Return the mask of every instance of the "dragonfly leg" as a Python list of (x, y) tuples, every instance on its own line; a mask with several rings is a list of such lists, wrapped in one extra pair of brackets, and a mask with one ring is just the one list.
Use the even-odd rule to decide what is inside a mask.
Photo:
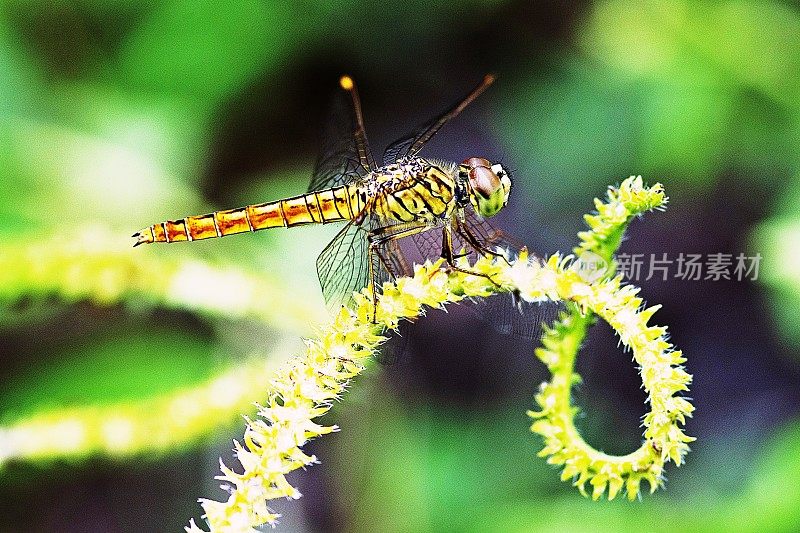
[(375, 324), (377, 323), (376, 315), (377, 313), (377, 287), (376, 289), (377, 281), (375, 271), (374, 250), (371, 244), (370, 245), (368, 251), (369, 274), (371, 283), (371, 288), (373, 307), (373, 312), (372, 323)]
[(452, 232), (452, 227), (446, 224), (443, 228), (442, 256), (448, 264), (448, 270), (459, 272), (466, 274), (484, 277), (497, 287), (500, 288), (503, 287), (489, 275), (487, 274), (458, 267), (455, 263), (456, 256), (453, 251)]
[[(504, 254), (494, 251), (483, 245), (480, 241), (472, 232), (466, 224), (457, 224), (457, 232), (466, 240), (468, 244), (474, 248), (476, 252), (484, 256), (489, 256), (498, 257), (504, 260), (507, 264), (511, 265)], [(494, 237), (501, 237), (498, 235)]]
[[(388, 258), (382, 253), (383, 248), (390, 243), (402, 238), (414, 235), (431, 229), (428, 224), (421, 222), (409, 222), (409, 223), (380, 227), (373, 230), (368, 234), (369, 250), (369, 259), (370, 277), (372, 281), (372, 290), (373, 302), (377, 302), (377, 291), (376, 260), (390, 275), (395, 276), (399, 273), (390, 266)], [(373, 323), (377, 322), (376, 317), (377, 309), (377, 305), (373, 305)]]
[[(505, 255), (489, 249), (487, 246), (483, 245), (466, 224), (459, 224), (456, 220), (457, 230), (462, 237), (480, 254), (487, 256), (492, 256), (501, 258), (504, 262), (510, 266), (511, 264)], [(515, 308), (521, 313), (523, 313), (522, 300), (518, 289), (512, 290), (512, 301)], [(496, 230), (492, 237), (496, 240), (500, 240), (503, 236), (502, 232)]]

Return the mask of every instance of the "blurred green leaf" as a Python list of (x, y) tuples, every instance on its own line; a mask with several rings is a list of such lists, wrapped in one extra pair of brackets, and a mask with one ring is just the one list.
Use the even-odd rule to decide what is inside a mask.
[[(703, 27), (695, 27), (698, 31), (687, 33), (692, 43), (708, 55), (715, 67), (734, 76), (741, 83), (761, 91), (787, 107), (797, 110), (800, 96), (800, 78), (794, 74), (800, 71), (800, 15), (795, 4), (794, 8), (782, 2), (740, 1), (742, 0), (712, 3), (704, 17), (698, 17)], [(693, 7), (693, 3), (686, 3), (687, 8)]]
[(503, 103), (502, 118), (504, 140), (513, 150), (514, 158), (523, 167), (534, 173), (537, 186), (559, 195), (553, 203), (560, 206), (565, 198), (572, 199), (585, 196), (586, 189), (596, 190), (629, 174), (630, 166), (626, 163), (633, 159), (637, 141), (633, 134), (635, 115), (633, 109), (637, 94), (623, 83), (605, 78), (603, 73), (581, 63), (575, 63), (552, 78), (531, 87), (521, 85), (510, 90), (513, 99)]
[(78, 130), (49, 123), (16, 120), (6, 125), (5, 131), (0, 130), (0, 140), (7, 149), (3, 151), (4, 175), (16, 186), (7, 188), (7, 195), (0, 209), (11, 224), (4, 229), (44, 229), (55, 226), (65, 228), (90, 221), (105, 220), (112, 227), (131, 231), (160, 218), (170, 209), (199, 204), (195, 194), (172, 176), (168, 170), (139, 151)]
[(70, 406), (99, 405), (128, 400), (139, 400), (195, 383), (210, 376), (214, 366), (214, 346), (201, 337), (192, 335), (188, 332), (165, 328), (155, 328), (152, 323), (140, 328), (134, 319), (125, 327), (114, 330), (104, 329), (88, 338), (76, 339), (72, 346), (57, 346), (58, 357), (54, 358), (50, 352), (54, 347), (47, 347), (37, 358), (36, 367), (16, 375), (0, 390), (0, 402), (4, 407), (3, 418), (19, 418), (42, 411)]
[(668, 168), (674, 178), (670, 180), (670, 185), (676, 182), (683, 184), (700, 179), (704, 181), (713, 176), (721, 164), (732, 116), (733, 98), (728, 87), (712, 77), (708, 77), (708, 72), (701, 69), (693, 71), (688, 68), (681, 75), (649, 83), (643, 95), (644, 103), (640, 111), (640, 126), (630, 134), (640, 135), (641, 141), (634, 166), (636, 171), (648, 175), (659, 174)]
[(29, 107), (37, 89), (37, 80), (29, 60), (10, 29), (6, 20), (0, 15), (0, 124), (9, 117), (21, 113)]
[[(755, 475), (738, 513), (739, 517), (745, 522), (753, 520), (755, 514), (758, 518), (752, 529), (756, 531), (797, 531), (800, 526), (800, 508), (797, 504), (800, 500), (800, 423), (795, 421), (780, 430), (765, 446), (763, 455), (755, 465)], [(747, 509), (753, 510), (748, 514)]]
[[(336, 438), (344, 439), (337, 447), (335, 475), (342, 492), (354, 506), (347, 511), (355, 516), (354, 531), (370, 531), (370, 524), (385, 523), (393, 531), (485, 531), (475, 522), (476, 515), (500, 502), (514, 500), (525, 494), (543, 494), (571, 489), (562, 485), (550, 467), (536, 457), (537, 437), (531, 435), (522, 409), (515, 413), (511, 408), (477, 414), (471, 408), (469, 418), (461, 412), (438, 408), (411, 407), (398, 403), (376, 382), (351, 393), (364, 396), (355, 400), (351, 394), (349, 405), (337, 413), (345, 419), (336, 423), (349, 429)], [(368, 497), (370, 506), (357, 505)]]
[(213, 0), (192, 1), (183, 0), (163, 3), (128, 37), (121, 50), (115, 76), (121, 86), (132, 92), (139, 91), (158, 94), (180, 94), (192, 98), (186, 103), (194, 106), (196, 112), (204, 113), (221, 99), (239, 90), (259, 73), (277, 65), (278, 59), (298, 37), (293, 21), (298, 15), (286, 5), (276, 2), (266, 3), (253, 0), (248, 0), (221, 5)]
[(784, 203), (788, 201), (788, 212), (777, 216), (761, 224), (754, 232), (751, 238), (752, 243), (751, 248), (763, 255), (759, 281), (771, 289), (770, 305), (779, 323), (779, 330), (785, 339), (791, 341), (796, 346), (800, 346), (800, 220), (797, 216), (800, 208), (800, 203), (797, 198), (793, 199), (789, 196), (784, 198)]

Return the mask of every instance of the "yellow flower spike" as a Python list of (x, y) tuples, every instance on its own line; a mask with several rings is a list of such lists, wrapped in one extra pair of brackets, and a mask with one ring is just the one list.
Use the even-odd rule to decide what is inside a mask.
[(616, 475), (609, 480), (608, 491), (608, 500), (614, 500), (617, 495), (622, 488), (624, 484), (624, 480), (621, 475)]
[[(263, 385), (275, 371), (276, 364), (260, 360), (247, 362), (239, 367), (228, 369), (191, 388), (185, 388), (132, 403), (121, 402), (100, 406), (85, 406), (35, 414), (10, 426), (0, 427), (0, 466), (7, 460), (25, 460), (30, 461), (63, 457), (82, 458), (96, 453), (121, 458), (135, 456), (155, 451), (162, 453), (180, 449), (224, 425), (230, 426), (236, 423), (240, 413), (249, 409), (253, 402), (263, 397)], [(273, 360), (280, 358), (284, 347), (278, 346), (275, 353), (268, 356)], [(225, 384), (224, 397), (220, 397), (220, 384)]]
[[(459, 258), (459, 266), (491, 276), (500, 287), (485, 278), (446, 269), (441, 261), (415, 266), (414, 275), (385, 285), (377, 304), (377, 325), (372, 322), (375, 307), (368, 289), (355, 295), (353, 307), (340, 310), (329, 330), (320, 334), (320, 340), (307, 342), (305, 356), (298, 357), (275, 377), (269, 399), (258, 411), (263, 420), (249, 420), (244, 444), (235, 444), (242, 471), (240, 475), (223, 466), (224, 480), (234, 480), (227, 502), (201, 501), (211, 531), (254, 531), (260, 524), (274, 524), (279, 517), (268, 509), (265, 501), (279, 494), (297, 498), (300, 494), (286, 482), (284, 474), (316, 461), (299, 449), (309, 439), (338, 429), (317, 424), (314, 419), (326, 413), (355, 376), (364, 370), (364, 361), (386, 338), (383, 333), (403, 319), (413, 319), (423, 314), (426, 307), (438, 307), (469, 297), (487, 297), (500, 292), (516, 291), (526, 301), (567, 301), (567, 310), (554, 325), (544, 328), (542, 346), (535, 353), (553, 373), (552, 381), (543, 383), (535, 398), (539, 410), (528, 411), (534, 420), (530, 429), (544, 438), (544, 446), (539, 453), (551, 464), (564, 466), (561, 479), (570, 480), (586, 496), (586, 483), (592, 486), (591, 497), (598, 500), (605, 492), (610, 500), (624, 489), (631, 500), (638, 497), (642, 478), (648, 481), (651, 493), (663, 483), (663, 466), (668, 459), (680, 464), (691, 440), (679, 427), (693, 409), (688, 400), (674, 395), (685, 389), (692, 377), (677, 366), (686, 360), (666, 339), (666, 328), (647, 325), (659, 306), (644, 309), (637, 288), (623, 284), (611, 271), (606, 278), (587, 283), (571, 266), (572, 257), (551, 256), (544, 265), (530, 261), (524, 253), (510, 264), (502, 259), (482, 258), (472, 265)], [(571, 387), (581, 379), (573, 371), (579, 347), (596, 315), (614, 327), (623, 345), (631, 349), (647, 392), (651, 410), (643, 419), (645, 442), (638, 450), (624, 456), (611, 456), (591, 448), (581, 437), (573, 423), (577, 410), (570, 402)], [(592, 230), (580, 233), (582, 243), (574, 252), (591, 251), (610, 261), (629, 221), (642, 212), (663, 206), (666, 199), (660, 186), (645, 188), (640, 178), (629, 178), (616, 189), (609, 189), (607, 202), (596, 201), (597, 214), (588, 218)], [(193, 533), (201, 531), (192, 520), (186, 530)]]
[(625, 487), (629, 501), (632, 501), (636, 500), (640, 493), (640, 483), (641, 477), (639, 474), (635, 473), (631, 474), (625, 482)]
[[(672, 346), (666, 339), (666, 329), (647, 324), (659, 307), (641, 309), (642, 299), (637, 296), (639, 289), (632, 286), (621, 286), (621, 279), (610, 270), (606, 279), (590, 283), (567, 275), (558, 277), (558, 288), (561, 296), (577, 304), (551, 328), (546, 328), (543, 337), (543, 348), (536, 350), (536, 356), (545, 362), (553, 374), (553, 380), (542, 388), (553, 405), (543, 408), (544, 396), (540, 393), (536, 399), (542, 410), (528, 414), (547, 424), (534, 423), (532, 430), (543, 435), (546, 445), (545, 452), (551, 452), (555, 464), (566, 464), (562, 478), (575, 478), (574, 483), (584, 496), (586, 482), (593, 484), (592, 497), (598, 499), (608, 487), (610, 500), (624, 487), (630, 500), (638, 497), (641, 478), (647, 479), (652, 493), (661, 484), (664, 461), (671, 460), (680, 465), (691, 440), (678, 427), (693, 410), (689, 401), (673, 395), (685, 390), (692, 377), (676, 366), (686, 361), (681, 352), (672, 351)], [(576, 411), (570, 404), (570, 381), (575, 375), (572, 371), (578, 348), (594, 315), (598, 314), (616, 330), (622, 343), (633, 350), (653, 412), (644, 417), (646, 441), (640, 449), (626, 456), (614, 457), (595, 451), (582, 440), (572, 422)], [(586, 218), (591, 230), (580, 233), (581, 245), (574, 250), (577, 255), (588, 250), (601, 256), (610, 263), (629, 221), (644, 211), (665, 206), (666, 198), (660, 185), (644, 188), (641, 178), (627, 179), (618, 189), (610, 188), (607, 202), (595, 201), (596, 214)], [(568, 268), (569, 256), (557, 265), (562, 270)], [(563, 431), (555, 432), (554, 425), (561, 427)], [(553, 403), (553, 393), (558, 400)]]
[(597, 474), (591, 479), (590, 483), (593, 487), (592, 496), (592, 500), (598, 500), (602, 496), (605, 491), (608, 481), (608, 475), (600, 473), (602, 474)]

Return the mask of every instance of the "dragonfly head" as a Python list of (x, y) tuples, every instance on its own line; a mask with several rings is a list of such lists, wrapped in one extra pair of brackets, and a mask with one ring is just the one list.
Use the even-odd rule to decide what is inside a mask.
[(469, 185), (469, 198), (476, 212), (485, 218), (492, 217), (507, 204), (511, 188), (511, 180), (505, 169), (499, 164), (491, 164), (488, 160), (481, 158), (470, 158), (461, 163), (459, 170), (461, 174), (467, 177)]

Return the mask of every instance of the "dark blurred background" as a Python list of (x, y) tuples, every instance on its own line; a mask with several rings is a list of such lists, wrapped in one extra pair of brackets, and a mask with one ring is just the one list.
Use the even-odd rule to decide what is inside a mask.
[[(494, 86), (427, 146), (425, 154), (453, 160), (482, 155), (515, 170), (512, 202), (495, 222), (541, 253), (570, 252), (593, 198), (632, 173), (665, 185), (671, 207), (633, 223), (620, 252), (677, 260), (679, 254), (761, 254), (759, 275), (740, 280), (684, 280), (673, 263), (666, 278), (634, 279), (648, 302), (664, 304), (653, 321), (670, 327), (672, 341), (687, 355), (696, 413), (686, 430), (697, 439), (684, 467), (668, 466), (666, 489), (635, 503), (586, 501), (539, 457), (541, 440), (528, 430), (533, 394), (547, 374), (525, 340), (500, 335), (462, 307), (434, 313), (417, 324), (410, 351), (390, 366), (373, 365), (326, 418), (343, 428), (308, 447), (323, 463), (293, 476), (303, 499), (277, 503), (283, 531), (794, 531), (800, 530), (800, 448), (798, 347), (800, 340), (800, 13), (796, 2), (750, 1), (446, 2), (259, 2), (84, 0), (77, 2), (7, 0), (0, 9), (0, 247), (10, 270), (28, 247), (99, 227), (114, 234), (110, 254), (130, 245), (129, 233), (156, 221), (270, 200), (306, 190), (330, 99), (343, 72), (358, 81), (373, 152), (456, 101), (489, 71), (499, 75)], [(33, 415), (84, 405), (118, 405), (192, 387), (270, 346), (311, 334), (316, 318), (295, 331), (162, 305), (158, 297), (142, 306), (134, 292), (104, 303), (46, 293), (0, 271), (0, 531), (175, 531), (200, 513), (197, 496), (223, 497), (212, 478), (244, 424), (233, 414), (200, 437), (156, 452), (63, 454), (31, 459), (3, 446), (11, 429)], [(591, 444), (610, 453), (627, 453), (639, 446), (645, 397), (635, 368), (606, 325), (599, 324), (582, 352), (577, 368), (585, 380), (574, 393), (583, 413), (577, 423)], [(304, 228), (135, 251), (167, 262), (188, 257), (209, 264), (231, 264), (268, 277), (290, 292), (304, 295), (311, 317), (322, 313), (313, 264), (332, 228)]]

